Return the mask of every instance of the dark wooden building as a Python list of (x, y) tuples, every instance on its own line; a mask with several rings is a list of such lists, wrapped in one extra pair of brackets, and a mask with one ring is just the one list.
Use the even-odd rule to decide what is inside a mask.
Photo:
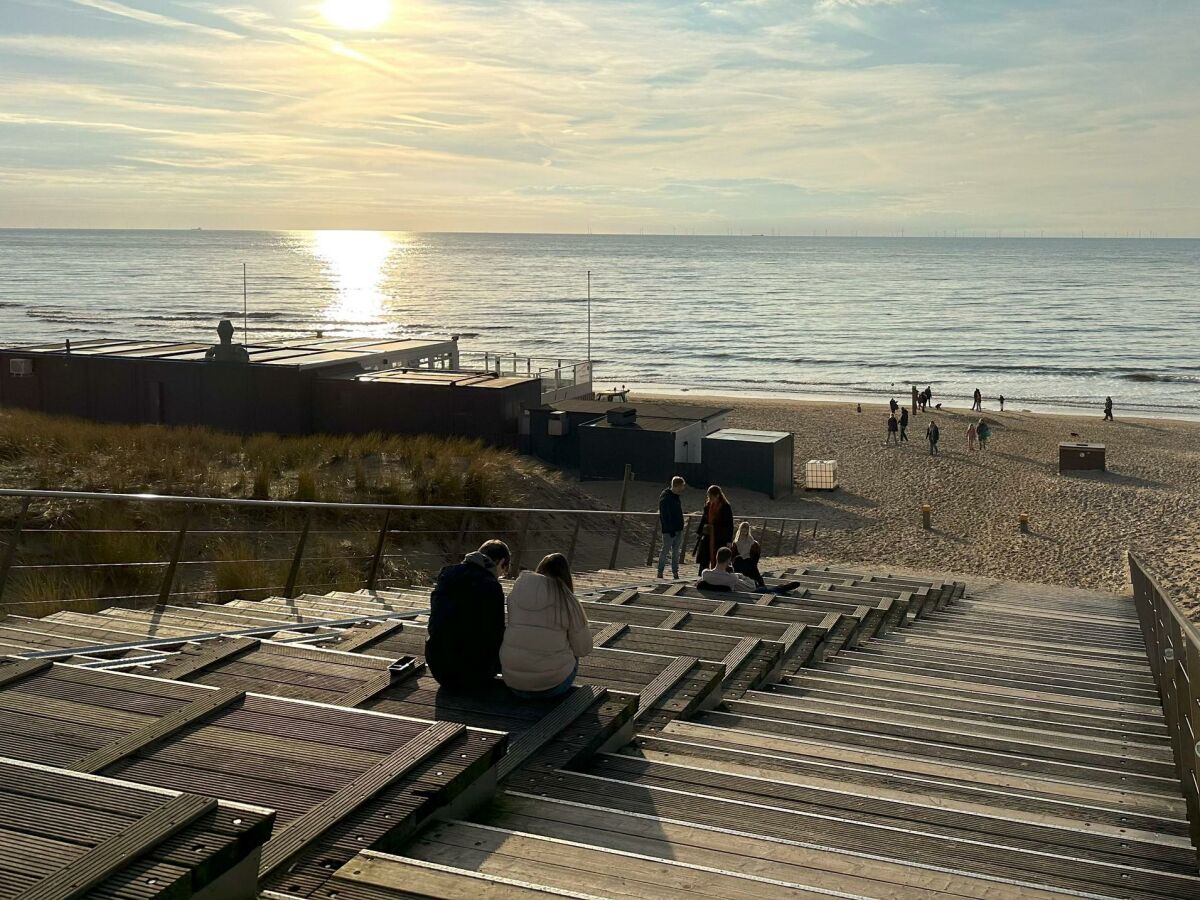
[(100, 340), (0, 349), (0, 405), (75, 416), (102, 422), (205, 426), (238, 433), (269, 432), (284, 434), (379, 431), (407, 434), (422, 432), (461, 435), (509, 445), (516, 443), (521, 406), (540, 404), (540, 379), (453, 372), (459, 361), (457, 341), (359, 339), (247, 345), (243, 362), (207, 360), (210, 345), (196, 343)]

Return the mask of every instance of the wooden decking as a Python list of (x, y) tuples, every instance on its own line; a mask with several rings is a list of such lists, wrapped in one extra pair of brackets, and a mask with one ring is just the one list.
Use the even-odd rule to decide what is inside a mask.
[[(0, 651), (25, 658), (0, 664), (0, 756), (273, 810), (277, 821), (257, 863), (268, 896), (361, 900), (401, 897), (847, 897), (902, 898), (1200, 897), (1200, 881), (1166, 729), (1129, 598), (1060, 588), (792, 566), (776, 572), (770, 583), (800, 582), (790, 595), (707, 592), (633, 571), (584, 573), (577, 580), (598, 649), (581, 664), (579, 686), (561, 702), (519, 703), (502, 686), (466, 695), (442, 691), (423, 668), (425, 591), (396, 590), (47, 617), (0, 621)], [(0, 874), (12, 854), (8, 826), (0, 823)]]

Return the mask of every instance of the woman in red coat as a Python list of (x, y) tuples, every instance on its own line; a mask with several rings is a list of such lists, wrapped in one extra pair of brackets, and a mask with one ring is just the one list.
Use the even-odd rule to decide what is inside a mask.
[(701, 572), (710, 567), (710, 563), (715, 561), (717, 552), (721, 547), (730, 546), (734, 538), (734, 518), (730, 504), (719, 486), (711, 485), (707, 492), (707, 497), (698, 531), (698, 537), (695, 553), (695, 558)]

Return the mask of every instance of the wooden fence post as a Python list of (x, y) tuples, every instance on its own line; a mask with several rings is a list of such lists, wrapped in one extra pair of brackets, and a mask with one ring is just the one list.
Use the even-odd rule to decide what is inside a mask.
[(569, 564), (574, 568), (575, 562), (575, 557), (582, 519), (582, 515), (576, 514), (575, 519), (575, 523), (567, 555), (567, 559)]
[(796, 530), (793, 544), (792, 555), (797, 555), (798, 551), (801, 531), (803, 525), (802, 521), (797, 521)]
[(284, 598), (291, 599), (294, 595), (296, 581), (300, 570), (302, 559), (311, 525), (312, 512), (311, 508), (306, 510), (304, 522), (291, 565), (284, 591)]
[[(459, 535), (456, 549), (460, 558), (468, 552), (467, 543), (467, 537), (470, 533), (469, 528), (471, 521), (471, 512), (464, 512), (461, 519)], [(452, 564), (455, 561), (451, 560)]]
[(368, 590), (374, 592), (376, 588), (381, 561), (387, 537), (390, 527), (391, 510), (386, 510), (382, 525), (378, 534), (375, 550), (372, 559), (367, 581)]
[(9, 572), (14, 560), (16, 551), (20, 542), (29, 507), (32, 499), (26, 496), (22, 501), (21, 506), (2, 559), (0, 559), (0, 597), (2, 597)]
[(775, 553), (776, 558), (781, 555), (782, 551), (784, 535), (784, 530), (786, 526), (786, 520), (781, 519), (779, 525)]
[(531, 512), (526, 511), (523, 518), (522, 528), (520, 532), (516, 551), (513, 553), (513, 557), (511, 565), (513, 576), (518, 575), (521, 570), (521, 562), (525, 549), (530, 524)]
[[(648, 553), (646, 565), (650, 566), (654, 564), (654, 556), (661, 525), (661, 520), (656, 520), (652, 530), (652, 535)], [(666, 540), (664, 535), (664, 541)]]
[(161, 584), (158, 601), (158, 605), (166, 605), (172, 592), (177, 569), (188, 530), (189, 522), (192, 511), (190, 506), (185, 506), (182, 521), (174, 543), (171, 556)]
[(626, 510), (629, 485), (633, 478), (631, 465), (627, 463), (624, 468), (623, 482), (619, 509), (621, 514), (618, 518), (608, 569), (616, 569), (620, 543), (623, 530), (625, 517), (623, 514)]

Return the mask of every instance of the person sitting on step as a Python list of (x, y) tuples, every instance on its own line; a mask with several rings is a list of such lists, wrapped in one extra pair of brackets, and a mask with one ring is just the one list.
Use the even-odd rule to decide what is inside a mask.
[(511, 554), (507, 545), (500, 540), (488, 540), (476, 551), (466, 555), (461, 563), (443, 568), (438, 576), (430, 597), (430, 607), (425, 654), (430, 673), (444, 688), (465, 690), (481, 687), (491, 682), (500, 670), (499, 654), (505, 630), (505, 600), (500, 578), (507, 574), (511, 560)]
[(753, 592), (758, 591), (758, 585), (752, 580), (743, 575), (733, 572), (731, 566), (733, 555), (732, 550), (726, 545), (716, 551), (715, 563), (712, 568), (703, 569), (696, 588), (713, 590)]
[(759, 588), (764, 585), (763, 577), (759, 569), (759, 563), (761, 556), (761, 545), (753, 536), (750, 524), (744, 521), (739, 524), (733, 543), (734, 556), (732, 562), (733, 571), (752, 579)]
[(578, 672), (578, 660), (592, 652), (593, 644), (587, 616), (574, 594), (572, 574), (566, 557), (559, 552), (543, 557), (535, 572), (524, 572), (518, 577), (507, 601), (508, 617), (500, 652), (502, 676), (507, 686), (521, 699), (540, 699), (560, 696), (568, 692)]

